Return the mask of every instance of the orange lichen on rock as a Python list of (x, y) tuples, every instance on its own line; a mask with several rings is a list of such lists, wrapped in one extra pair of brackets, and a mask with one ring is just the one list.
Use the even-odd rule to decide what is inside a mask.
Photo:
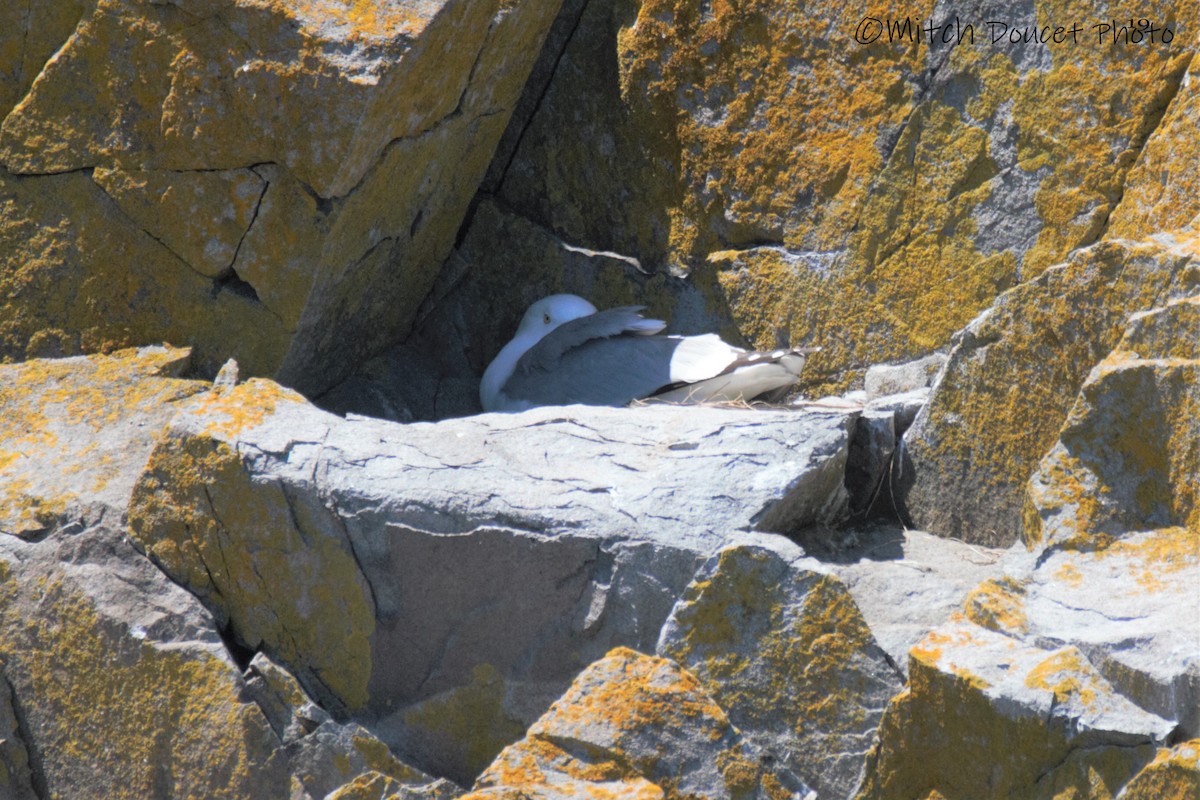
[[(1200, 531), (1200, 383), (1200, 359), (1196, 359), (1195, 337), (1180, 344), (1172, 333), (1198, 330), (1197, 304), (1190, 298), (1134, 318), (1129, 331), (1112, 353), (1091, 372), (1061, 433), (1059, 443), (1047, 455), (1029, 484), (1025, 537), (1030, 545), (1046, 540), (1076, 547), (1101, 548), (1125, 532), (1177, 526)], [(1174, 357), (1162, 357), (1160, 350), (1178, 354)]]
[(1200, 795), (1200, 739), (1192, 739), (1174, 747), (1160, 749), (1153, 761), (1142, 769), (1126, 787), (1121, 796), (1122, 800), (1191, 800)]
[(969, 593), (965, 601), (965, 616), (980, 626), (1002, 633), (1017, 635), (1025, 633), (1029, 627), (1024, 607), (1025, 591), (1023, 584), (1006, 577), (999, 579), (987, 579)]
[[(37, 585), (17, 585), (22, 579), (6, 577), (1, 590), (8, 598), (13, 592), (38, 593), (37, 617), (18, 618), (13, 604), (0, 602), (0, 651), (8, 670), (17, 670), (36, 710), (38, 741), (56, 754), (42, 766), (53, 797), (60, 797), (54, 786), (86, 786), (114, 800), (163, 796), (251, 796), (286, 799), (286, 764), (275, 756), (279, 744), (257, 705), (242, 700), (240, 676), (219, 647), (207, 654), (199, 646), (188, 649), (156, 646), (101, 618), (85, 594), (62, 579), (37, 579)], [(270, 785), (275, 793), (262, 793)]]
[(187, 363), (190, 351), (166, 347), (123, 350), (109, 355), (61, 359), (40, 359), (0, 367), (0, 523), (11, 532), (48, 531), (70, 511), (83, 516), (89, 503), (99, 501), (121, 507), (154, 443), (154, 439), (183, 400), (205, 390), (207, 384), (175, 378)]
[(266, 419), (276, 413), (277, 405), (284, 403), (307, 405), (307, 400), (298, 393), (269, 380), (261, 379), (251, 379), (226, 391), (207, 393), (193, 405), (189, 406), (189, 412), (206, 419), (206, 432), (215, 438), (230, 440), (236, 439), (239, 434), (262, 423)]
[[(1021, 533), (1026, 483), (1054, 443), (1091, 366), (1119, 344), (1128, 314), (1148, 307), (1163, 295), (1187, 293), (1200, 285), (1200, 274), (1194, 274), (1193, 257), (1174, 246), (1153, 242), (1108, 242), (1074, 253), (1068, 261), (1003, 294), (989, 310), (965, 328), (922, 419), (907, 434), (915, 477), (905, 501), (917, 524), (936, 533), (994, 545), (1011, 544)], [(1080, 505), (1102, 501), (1086, 482), (1072, 485), (1059, 481), (1055, 490), (1079, 498)], [(961, 496), (979, 497), (981, 501), (966, 506), (951, 499)], [(1052, 468), (1074, 473), (1067, 464)]]
[(366, 703), (371, 664), (370, 638), (376, 624), (370, 591), (345, 538), (322, 531), (323, 520), (294, 506), (291, 498), (275, 483), (257, 483), (248, 476), (237, 449), (237, 435), (279, 412), (282, 405), (302, 402), (298, 395), (266, 380), (253, 380), (222, 392), (211, 392), (192, 401), (179, 415), (155, 448), (132, 493), (128, 519), (133, 540), (173, 578), (193, 591), (231, 623), (233, 633), (249, 648), (262, 647), (294, 671), (311, 678), (307, 685), (325, 688), (324, 702), (356, 709)]
[[(704, 692), (696, 678), (671, 661), (617, 647), (578, 676), (570, 689), (531, 727), (523, 740), (506, 748), (478, 780), (471, 798), (526, 796), (561, 792), (580, 797), (682, 800), (705, 796), (732, 797), (758, 796), (778, 800), (791, 796), (782, 783), (749, 752), (719, 706)], [(664, 741), (674, 742), (668, 749), (661, 746)]]
[[(1152, 740), (1169, 732), (1171, 724), (1142, 711), (1114, 692), (1074, 646), (1047, 651), (971, 625), (962, 618), (928, 634), (924, 642), (910, 651), (909, 686), (892, 700), (880, 726), (878, 742), (872, 750), (858, 800), (936, 796), (1001, 799), (1012, 797), (1072, 797), (1111, 798), (1153, 754)], [(1147, 726), (1138, 736), (1105, 737), (1111, 723), (1103, 714), (1128, 715), (1122, 725)]]

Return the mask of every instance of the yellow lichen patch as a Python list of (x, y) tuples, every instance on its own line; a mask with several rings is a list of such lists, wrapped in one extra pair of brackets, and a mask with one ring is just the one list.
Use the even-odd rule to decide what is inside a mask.
[[(947, 649), (955, 649), (976, 644), (976, 639), (972, 636), (968, 627), (963, 625), (956, 625), (948, 631), (944, 629), (933, 630), (928, 633), (916, 644), (909, 650), (910, 662), (919, 662), (929, 667), (937, 667)], [(963, 617), (954, 617), (951, 621), (959, 621)]]
[(429, 778), (418, 770), (396, 758), (388, 746), (374, 736), (356, 735), (352, 737), (353, 746), (363, 757), (366, 764), (369, 769), (406, 783), (416, 783), (425, 781)]
[(289, 0), (271, 3), (282, 12), (311, 24), (315, 32), (323, 24), (347, 25), (350, 29), (344, 33), (352, 40), (376, 41), (393, 39), (401, 32), (411, 35), (419, 32), (428, 20), (428, 15), (420, 13), (425, 9), (421, 4), (398, 3), (381, 0)]
[(1200, 739), (1193, 739), (1169, 749), (1160, 749), (1153, 760), (1125, 787), (1121, 800), (1191, 800), (1200, 795)]
[(1077, 567), (1070, 561), (1064, 561), (1055, 571), (1053, 574), (1054, 579), (1073, 587), (1079, 587), (1083, 580), (1083, 575)]
[(1194, 134), (1200, 115), (1200, 56), (1193, 56), (1189, 72), (1167, 109), (1165, 117), (1146, 143), (1124, 186), (1124, 193), (1111, 221), (1109, 235), (1133, 238), (1140, 238), (1150, 231), (1179, 229), (1188, 225), (1200, 212), (1200, 153)]
[[(519, 743), (507, 747), (476, 783), (478, 799), (525, 792), (536, 797), (543, 792), (557, 796), (683, 800), (697, 796), (680, 787), (689, 783), (696, 787), (696, 773), (712, 773), (706, 780), (719, 781), (730, 798), (766, 797), (770, 800), (783, 800), (790, 795), (765, 765), (759, 762), (694, 676), (668, 659), (642, 655), (626, 648), (616, 648), (586, 669)], [(666, 742), (689, 742), (684, 749), (666, 746)]]
[[(230, 621), (233, 631), (248, 648), (263, 648), (297, 673), (313, 675), (339, 700), (351, 709), (365, 705), (371, 666), (370, 638), (375, 624), (369, 589), (342, 537), (320, 529), (320, 522), (294, 509), (277, 483), (254, 483), (231, 445), (208, 437), (172, 431), (158, 444), (132, 494), (129, 516), (132, 538), (173, 578), (196, 593)], [(234, 394), (230, 411), (235, 425), (248, 424), (237, 401), (239, 394)]]
[[(777, 621), (781, 610), (777, 593), (763, 592), (761, 587), (773, 584), (758, 580), (771, 562), (770, 555), (764, 552), (726, 549), (719, 553), (714, 576), (738, 575), (736, 580), (699, 579), (687, 587), (677, 617), (679, 625), (688, 631), (685, 641), (671, 651), (674, 657), (685, 660), (698, 648), (716, 648), (719, 653), (725, 653), (740, 640), (744, 632), (739, 622), (746, 617), (764, 614), (769, 619)], [(738, 662), (735, 658), (725, 664), (727, 670)]]
[[(1000, 800), (1013, 797), (1108, 798), (1150, 757), (1151, 747), (1106, 746), (1080, 747), (1057, 726), (1047, 726), (1043, 717), (1035, 713), (1017, 713), (996, 700), (980, 685), (934, 663), (916, 658), (910, 661), (909, 686), (891, 701), (879, 729), (879, 739), (871, 754), (858, 800), (878, 800), (921, 797), (974, 798)], [(1049, 658), (1037, 677), (1058, 688), (1073, 665), (1068, 652)], [(986, 765), (985, 769), (964, 768), (971, 765)], [(973, 647), (987, 647), (983, 641)]]
[(474, 800), (535, 797), (544, 792), (553, 796), (568, 796), (601, 800), (664, 800), (664, 789), (636, 774), (629, 764), (619, 763), (598, 753), (592, 758), (577, 757), (553, 742), (536, 736), (531, 736), (507, 748), (476, 782), (477, 791), (464, 797)]
[(482, 662), (473, 668), (469, 682), (424, 701), (404, 712), (405, 725), (438, 740), (447, 742), (461, 752), (460, 762), (469, 774), (474, 775), (483, 770), (503, 748), (520, 738), (525, 728), (505, 712), (504, 703), (507, 686), (506, 678), (490, 664)]
[(1117, 797), (1128, 778), (1150, 758), (1153, 752), (1153, 745), (1145, 744), (1140, 746), (1123, 748), (1112, 748), (1098, 753), (1090, 748), (1081, 748), (1072, 752), (1065, 761), (1039, 780), (1031, 796), (1049, 798), (1056, 800), (1110, 800)]
[(1029, 485), (1030, 509), (1025, 517), (1033, 526), (1030, 538), (1045, 538), (1047, 529), (1056, 543), (1098, 550), (1120, 532), (1175, 526), (1200, 528), (1200, 499), (1196, 489), (1200, 451), (1197, 422), (1200, 407), (1200, 360), (1137, 358), (1119, 350), (1099, 365), (1085, 383), (1078, 402), (1060, 436), (1060, 443), (1046, 458)]
[(616, 736), (636, 732), (647, 726), (661, 726), (668, 723), (695, 725), (704, 730), (724, 729), (729, 725), (725, 713), (703, 690), (696, 677), (665, 659), (643, 655), (623, 647), (612, 650), (605, 660), (620, 667), (620, 680), (609, 680), (592, 687), (585, 695), (569, 695), (571, 701), (560, 706), (555, 713), (556, 723), (567, 725), (603, 724)]
[[(39, 357), (111, 352), (135, 344), (166, 341), (185, 342), (195, 346), (197, 367), (214, 369), (231, 355), (252, 375), (273, 371), (283, 356), (280, 322), (259, 304), (230, 292), (214, 292), (213, 281), (188, 267), (169, 250), (134, 224), (84, 171), (37, 177), (19, 177), (0, 170), (0, 362)], [(56, 130), (46, 138), (58, 142), (65, 134)], [(92, 97), (95, 107), (103, 107), (103, 101)], [(122, 42), (130, 33), (123, 30), (119, 35)]]
[[(843, 51), (829, 48), (828, 39), (797, 34), (810, 19), (818, 18), (831, 29), (853, 31), (861, 16), (860, 10), (808, 3), (784, 7), (757, 0), (739, 4), (684, 5), (654, 0), (641, 5), (635, 22), (618, 33), (622, 96), (634, 117), (651, 135), (645, 139), (665, 163), (676, 164), (681, 191), (675, 207), (665, 210), (671, 219), (673, 260), (685, 264), (722, 241), (732, 244), (753, 239), (801, 240), (811, 249), (823, 249), (840, 240), (882, 159), (877, 140), (880, 129), (901, 123), (911, 107), (912, 86), (904, 79), (919, 68), (920, 55), (915, 46)], [(928, 8), (890, 4), (884, 11), (922, 15)], [(839, 92), (838, 104), (809, 89), (816, 84)], [(803, 63), (815, 73), (797, 80), (794, 65)], [(797, 196), (811, 198), (807, 204), (796, 204)]]
[[(1104, 243), (1074, 254), (1069, 261), (1007, 292), (964, 332), (961, 351), (953, 357), (926, 412), (926, 423), (910, 443), (917, 477), (906, 501), (918, 524), (941, 534), (1002, 546), (1015, 541), (1021, 531), (1024, 494), (1027, 482), (1054, 443), (1091, 366), (1119, 342), (1129, 312), (1147, 307), (1184, 271), (1189, 260), (1158, 244)], [(1075, 475), (1076, 484), (1047, 481), (1052, 490), (1094, 502), (1099, 497)], [(964, 494), (987, 499), (965, 509), (947, 499)], [(1041, 521), (1026, 514), (1028, 541), (1039, 540)], [(1061, 467), (1074, 473), (1069, 463)]]
[(251, 379), (224, 392), (207, 394), (188, 410), (209, 419), (206, 430), (209, 435), (220, 438), (235, 439), (240, 434), (262, 423), (264, 419), (276, 413), (276, 406), (281, 403), (304, 405), (307, 401), (298, 393), (269, 380), (261, 379)]
[[(878, 656), (871, 633), (850, 593), (836, 577), (794, 569), (771, 551), (749, 547), (724, 549), (683, 595), (660, 647), (698, 677), (705, 690), (743, 731), (767, 731), (784, 739), (796, 763), (811, 763), (823, 758), (853, 758), (862, 736), (876, 725), (879, 705), (900, 687), (885, 668), (876, 670)], [(812, 773), (818, 791), (845, 791), (840, 774)]]
[(982, 627), (1010, 635), (1025, 633), (1028, 629), (1028, 622), (1025, 612), (1025, 589), (1022, 583), (1006, 577), (999, 579), (987, 579), (968, 594), (964, 604), (966, 617)]
[(1190, 531), (1182, 527), (1172, 527), (1133, 536), (1119, 538), (1103, 549), (1096, 551), (1094, 558), (1098, 561), (1120, 558), (1126, 563), (1143, 591), (1162, 590), (1169, 575), (1200, 564), (1200, 531), (1194, 530)]
[(200, 649), (160, 648), (127, 635), (122, 628), (100, 618), (86, 598), (58, 579), (49, 579), (36, 588), (6, 585), (5, 592), (38, 592), (37, 616), (16, 618), (13, 605), (5, 604), (0, 650), (10, 676), (14, 675), (32, 701), (26, 710), (47, 756), (39, 761), (51, 798), (66, 800), (55, 786), (86, 786), (98, 796), (113, 798), (249, 796), (285, 799), (286, 775), (273, 751), (279, 745), (257, 706), (238, 699), (241, 688), (235, 667)]
[(384, 800), (403, 796), (405, 787), (390, 776), (376, 771), (367, 771), (327, 795), (326, 800)]
[(1092, 708), (1101, 694), (1107, 694), (1108, 690), (1099, 685), (1099, 676), (1079, 651), (1072, 646), (1057, 652), (1037, 665), (1028, 672), (1025, 678), (1025, 685), (1031, 688), (1045, 689), (1054, 692), (1056, 703), (1065, 704), (1073, 700), (1078, 700), (1086, 710)]
[(114, 504), (122, 504), (163, 423), (174, 413), (174, 404), (205, 389), (205, 384), (171, 377), (187, 360), (188, 351), (168, 348), (147, 348), (85, 358), (41, 359), (0, 367), (0, 523), (14, 532), (45, 530), (82, 504), (101, 496)]
[(129, 170), (119, 168), (101, 167), (93, 171), (93, 178), (134, 221), (194, 269), (210, 278), (219, 278), (229, 269), (251, 223), (255, 219), (266, 183), (250, 169), (210, 171)]

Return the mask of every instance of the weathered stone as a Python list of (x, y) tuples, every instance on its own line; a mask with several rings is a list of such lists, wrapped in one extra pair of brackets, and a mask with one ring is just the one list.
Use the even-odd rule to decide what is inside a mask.
[(896, 427), (896, 413), (887, 411), (864, 411), (857, 424), (850, 444), (845, 481), (850, 496), (849, 509), (852, 517), (857, 518), (867, 515), (880, 499), (890, 497), (889, 488), (886, 484), (892, 474), (892, 462), (897, 438)]
[[(202, 371), (213, 370), (232, 352), (251, 373), (268, 371), (283, 358), (284, 338), (279, 320), (234, 282), (215, 282), (188, 265), (135, 224), (85, 172), (35, 177), (14, 176), (0, 168), (0, 315), (0, 358), (7, 360), (74, 355), (166, 340), (194, 345), (193, 364)], [(204, 214), (219, 219), (224, 208)]]
[(893, 414), (895, 430), (898, 437), (902, 436), (911, 426), (920, 410), (927, 404), (931, 393), (929, 388), (922, 388), (899, 394), (882, 396), (869, 400), (864, 407), (867, 412), (889, 412)]
[(910, 651), (909, 686), (892, 701), (881, 724), (877, 746), (869, 762), (860, 798), (964, 797), (985, 798), (1073, 796), (1110, 797), (1146, 763), (1171, 732), (1175, 724), (1144, 711), (1114, 691), (1076, 648), (1070, 646), (1042, 649), (958, 620), (934, 630)]
[[(263, 648), (299, 674), (321, 703), (356, 708), (366, 703), (366, 684), (371, 668), (368, 641), (375, 627), (373, 601), (349, 543), (332, 523), (332, 514), (312, 498), (294, 497), (294, 488), (255, 479), (245, 471), (236, 438), (241, 429), (260, 423), (280, 406), (309, 409), (300, 396), (262, 379), (254, 379), (225, 392), (202, 395), (188, 411), (177, 416), (156, 448), (132, 493), (130, 527), (141, 547), (174, 578), (190, 588), (215, 611), (221, 624), (231, 624), (240, 641), (251, 649)], [(306, 431), (320, 438), (326, 431), (319, 426)]]
[(156, 170), (130, 172), (119, 168), (96, 168), (92, 178), (139, 227), (196, 271), (209, 278), (219, 278), (232, 268), (240, 246), (260, 210), (267, 182), (251, 169), (179, 172)]
[(1158, 716), (1177, 722), (1183, 734), (1190, 737), (1200, 732), (1200, 653), (1194, 646), (1200, 639), (1200, 620), (1179, 611), (1195, 603), (1195, 588), (1200, 582), (1200, 553), (1194, 532), (1176, 528), (1129, 534), (1103, 549), (1083, 553), (1070, 549), (1050, 549), (1037, 555), (1014, 552), (1001, 563), (997, 578), (979, 585), (968, 598), (966, 615), (981, 625), (1031, 643), (1068, 642), (1078, 648), (1119, 693)]
[(1186, 800), (1200, 794), (1200, 740), (1193, 739), (1170, 749), (1164, 749), (1127, 785), (1119, 796), (1119, 800)]
[(523, 740), (506, 748), (480, 777), (470, 799), (511, 797), (564, 798), (599, 795), (644, 800), (655, 798), (775, 798), (815, 796), (785, 770), (762, 763), (753, 745), (744, 739), (697, 678), (671, 661), (617, 648), (582, 672), (563, 696), (532, 726)]
[(187, 364), (189, 351), (162, 347), (149, 347), (95, 357), (32, 361), (15, 365), (0, 365), (0, 531), (33, 538), (45, 534), (68, 519), (78, 525), (95, 523), (114, 509), (124, 510), (134, 483), (152, 450), (156, 435), (173, 415), (175, 404), (204, 390), (207, 384), (175, 378)]
[(924, 358), (901, 364), (876, 365), (868, 368), (864, 377), (864, 386), (869, 402), (888, 396), (903, 394), (931, 386), (937, 374), (946, 362), (946, 356), (940, 353), (935, 353)]
[(801, 777), (823, 797), (849, 798), (859, 784), (863, 763), (886, 704), (902, 687), (902, 677), (876, 643), (844, 584), (785, 541), (730, 546), (716, 553), (697, 574), (664, 627), (658, 650), (688, 669), (728, 715), (732, 724), (783, 767)]
[(37, 800), (38, 796), (33, 787), (28, 751), (22, 737), (18, 720), (13, 706), (14, 698), (12, 690), (6, 678), (0, 675), (0, 795), (11, 800)]
[(1160, 122), (1139, 154), (1125, 183), (1120, 203), (1113, 212), (1108, 231), (1109, 236), (1139, 238), (1154, 232), (1186, 229), (1200, 230), (1200, 178), (1194, 133), (1200, 122), (1200, 55), (1194, 55), (1187, 73)]
[(279, 743), (256, 705), (241, 699), (241, 676), (224, 649), (210, 618), (192, 596), (167, 580), (114, 532), (93, 528), (81, 532), (57, 534), (36, 544), (0, 535), (4, 601), (0, 605), (0, 653), (22, 713), (22, 733), (36, 765), (35, 783), (39, 796), (133, 798), (189, 795), (288, 798), (287, 764), (276, 756)]
[[(965, 617), (934, 630), (910, 652), (910, 689), (895, 701), (881, 729), (879, 759), (869, 774), (863, 797), (915, 796), (934, 789), (946, 796), (1061, 796), (1067, 791), (1111, 799), (1150, 757), (1150, 746), (1197, 735), (1200, 721), (1200, 620), (1179, 611), (1194, 604), (1200, 569), (1193, 515), (1195, 477), (1195, 370), (1200, 317), (1193, 297), (1133, 317), (1115, 350), (1088, 377), (1059, 439), (1030, 485), (1029, 550), (1015, 546), (965, 600)], [(1051, 723), (1038, 749), (1019, 750), (1035, 741), (1028, 729), (1040, 716)], [(992, 765), (987, 785), (973, 785), (966, 777), (987, 772), (970, 767), (975, 761)], [(971, 724), (970, 738), (956, 733), (959, 724)], [(1062, 759), (1041, 760), (1065, 747)]]
[[(658, 406), (634, 409), (571, 407), (404, 426), (359, 418), (341, 420), (259, 380), (200, 398), (175, 418), (135, 490), (130, 524), (141, 546), (171, 575), (205, 599), (245, 645), (262, 648), (289, 666), (323, 703), (346, 708), (424, 768), (466, 783), (533, 721), (585, 665), (617, 644), (652, 649), (661, 626), (701, 560), (741, 529), (786, 530), (838, 515), (846, 502), (841, 478), (852, 415)], [(720, 464), (720, 487), (711, 486), (712, 465)]]
[(0, 30), (0, 202), (7, 206), (0, 229), (0, 357), (26, 357), (32, 338), (55, 338), (67, 355), (165, 339), (195, 346), (197, 367), (208, 374), (232, 354), (250, 374), (269, 374), (310, 391), (326, 388), (408, 330), (455, 235), (557, 7), (557, 1), (447, 0), (430, 4), (365, 1), (348, 13), (339, 3), (235, 0), (157, 3), (103, 0), (91, 3), (56, 3), (56, 14), (22, 7)]
[(194, 402), (207, 385), (174, 377), (186, 364), (189, 352), (160, 346), (105, 355), (0, 366), (0, 488), (0, 660), (5, 664), (0, 705), (0, 782), (6, 797), (244, 797), (312, 800), (367, 771), (381, 772), (423, 791), (434, 784), (430, 777), (398, 761), (379, 740), (357, 725), (340, 725), (309, 700), (292, 677), (260, 654), (245, 678), (223, 643), (216, 622), (192, 595), (166, 577), (130, 545), (124, 525), (131, 489), (146, 466), (157, 437), (185, 398)]
[(356, 723), (339, 724), (309, 698), (292, 675), (260, 652), (254, 657), (246, 674), (247, 695), (261, 708), (273, 730), (280, 740), (294, 781), (300, 784), (310, 798), (324, 798), (328, 795), (358, 797), (349, 787), (360, 792), (362, 784), (373, 785), (381, 783), (389, 790), (387, 796), (415, 797), (431, 794), (441, 798), (451, 790), (456, 794), (462, 791), (451, 785), (434, 787), (434, 779), (397, 759), (379, 739)]
[(906, 435), (912, 479), (905, 501), (914, 525), (935, 533), (989, 545), (1008, 545), (1020, 537), (1025, 484), (1054, 442), (1089, 369), (1114, 347), (1121, 336), (1126, 316), (1167, 298), (1194, 294), (1200, 286), (1200, 267), (1194, 242), (1182, 241), (1171, 244), (1106, 242), (1078, 252), (1065, 263), (1006, 293), (958, 335), (949, 361), (929, 403)]
[(376, 772), (367, 772), (326, 796), (323, 800), (451, 800), (464, 794), (463, 790), (449, 781), (441, 780), (426, 784), (415, 785), (401, 782), (390, 776)]
[[(1023, 48), (993, 42), (982, 20), (997, 19), (990, 0), (957, 4), (953, 15), (979, 25), (961, 44), (913, 40), (852, 43), (864, 10), (811, 3), (788, 7), (764, 2), (723, 8), (661, 2), (625, 3), (596, 1), (562, 11), (574, 34), (557, 50), (553, 79), (529, 88), (538, 101), (530, 119), (517, 118), (507, 138), (518, 143), (493, 169), (495, 193), (509, 208), (579, 246), (628, 254), (649, 267), (690, 273), (714, 314), (729, 311), (742, 335), (759, 347), (806, 343), (826, 346), (811, 364), (812, 390), (842, 390), (861, 376), (861, 364), (916, 357), (938, 349), (1000, 292), (1099, 238), (1145, 141), (1179, 88), (1194, 50), (1189, 38), (1200, 20), (1195, 10), (1162, 0), (1145, 9), (1176, 26), (1176, 43), (1138, 49), (1051, 42)], [(1022, 30), (1071, 16), (1069, 2), (1051, 0), (1004, 11), (1005, 24)], [(953, 23), (943, 3), (906, 8), (915, 34), (922, 22)], [(810, 87), (854, 87), (852, 103), (833, 103)]]
[(1112, 353), (1091, 371), (1060, 435), (1030, 481), (1024, 536), (1029, 545), (1042, 543), (1071, 547), (1100, 547), (1126, 532), (1178, 526), (1200, 532), (1200, 298), (1199, 294), (1131, 319), (1128, 331)]
[(826, 566), (847, 586), (868, 625), (873, 636), (900, 670), (908, 670), (908, 652), (929, 630), (939, 627), (962, 608), (964, 599), (975, 586), (1001, 569), (998, 564), (1004, 552), (943, 539), (921, 531), (903, 529), (897, 525), (880, 525), (857, 534), (857, 547)]

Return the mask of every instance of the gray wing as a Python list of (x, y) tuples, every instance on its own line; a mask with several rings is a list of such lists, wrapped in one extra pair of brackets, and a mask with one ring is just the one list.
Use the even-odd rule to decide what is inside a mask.
[[(672, 355), (681, 340), (677, 337), (624, 334), (603, 338), (588, 338), (578, 345), (562, 350), (552, 368), (544, 368), (535, 360), (522, 359), (504, 387), (504, 394), (514, 400), (524, 400), (536, 405), (588, 404), (622, 406), (633, 400), (647, 397), (671, 384), (670, 367)], [(566, 323), (553, 333), (572, 323)]]
[(666, 324), (659, 320), (646, 319), (639, 313), (645, 306), (631, 306), (610, 309), (568, 321), (552, 331), (526, 352), (516, 365), (516, 371), (529, 370), (554, 370), (565, 353), (589, 341), (628, 334), (646, 335), (656, 333), (664, 328)]

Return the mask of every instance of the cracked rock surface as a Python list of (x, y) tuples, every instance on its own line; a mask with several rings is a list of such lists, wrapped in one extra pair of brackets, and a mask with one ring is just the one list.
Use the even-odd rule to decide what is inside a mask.
[(209, 376), (230, 355), (253, 375), (273, 375), (306, 391), (320, 391), (339, 381), (363, 352), (378, 352), (408, 330), (446, 255), (557, 10), (558, 0), (449, 0), (430, 3), (360, 2), (348, 13), (341, 3), (235, 0), (154, 2), (102, 0), (89, 3), (10, 3), (0, 14), (0, 237), (0, 359), (70, 355), (167, 340), (192, 344), (195, 369)]
[[(198, 593), (249, 648), (265, 648), (293, 668), (327, 703), (376, 724), (386, 737), (430, 767), (467, 783), (495, 752), (533, 721), (588, 662), (617, 645), (653, 648), (660, 628), (698, 565), (716, 548), (751, 530), (787, 531), (842, 517), (848, 499), (842, 482), (853, 414), (655, 406), (628, 410), (570, 407), (403, 426), (362, 418), (343, 420), (265, 382), (254, 380), (223, 393), (202, 396), (174, 417), (133, 493), (130, 525), (137, 543), (174, 578)], [(474, 725), (483, 744), (473, 747), (458, 739), (457, 725)], [(718, 487), (704, 476), (721, 475)]]

